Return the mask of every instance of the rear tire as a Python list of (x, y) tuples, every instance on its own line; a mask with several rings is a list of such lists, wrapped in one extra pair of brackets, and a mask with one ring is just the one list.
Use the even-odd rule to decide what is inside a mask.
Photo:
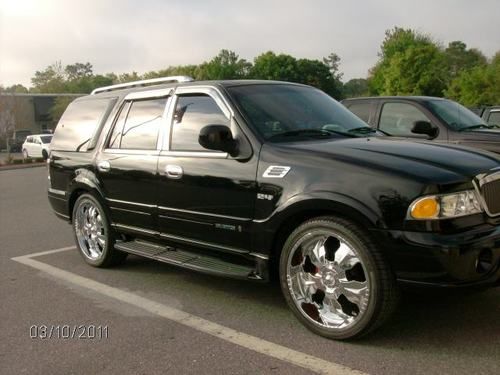
[(23, 156), (23, 159), (27, 160), (29, 157), (28, 153), (26, 149), (25, 148), (22, 152)]
[(332, 216), (326, 216), (309, 220), (298, 227), (288, 238), (283, 248), (280, 259), (280, 284), (287, 303), (298, 320), (312, 331), (322, 336), (332, 339), (348, 339), (360, 337), (372, 331), (384, 323), (390, 316), (397, 306), (399, 292), (394, 275), (374, 242), (366, 232), (350, 221)]
[(42, 150), (42, 156), (43, 160), (47, 160), (48, 158), (48, 154), (46, 150), (44, 150), (46, 149)]
[(86, 262), (95, 267), (109, 267), (123, 262), (128, 254), (114, 249), (115, 237), (104, 208), (100, 202), (91, 194), (85, 193), (78, 198), (75, 203), (72, 214), (73, 229), (78, 250)]

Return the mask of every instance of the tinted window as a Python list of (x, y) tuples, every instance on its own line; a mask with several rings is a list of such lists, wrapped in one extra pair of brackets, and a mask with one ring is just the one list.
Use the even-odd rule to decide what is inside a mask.
[(481, 118), (471, 111), (458, 103), (448, 100), (432, 100), (427, 102), (427, 104), (431, 111), (435, 114), (451, 127), (456, 130), (464, 129), (468, 127), (487, 124)]
[(411, 104), (403, 103), (386, 103), (383, 107), (379, 125), (379, 129), (391, 135), (398, 136), (414, 136), (417, 135), (411, 132), (415, 121), (425, 121), (430, 122), (427, 116), (419, 109)]
[(347, 107), (353, 113), (364, 121), (368, 123), (370, 115), (371, 103), (369, 102), (361, 102), (363, 103), (348, 104)]
[(178, 151), (211, 151), (202, 147), (197, 140), (201, 129), (207, 125), (223, 125), (230, 126), (230, 122), (212, 98), (207, 95), (198, 94), (192, 95), (179, 96), (174, 115), (174, 119), (172, 129), (172, 134), (171, 149)]
[(488, 124), (491, 125), (500, 125), (500, 111), (490, 112), (488, 119)]
[(121, 110), (118, 118), (113, 129), (113, 131), (108, 144), (108, 148), (120, 148), (121, 136), (124, 124), (130, 107), (130, 103), (126, 103), (124, 104)]
[(86, 151), (88, 145), (96, 130), (103, 119), (111, 99), (85, 99), (72, 102), (67, 108), (60, 120), (55, 131), (51, 148), (54, 150), (71, 151)]
[(287, 142), (322, 138), (338, 137), (340, 133), (352, 136), (357, 133), (349, 131), (361, 128), (371, 130), (368, 126), (351, 112), (322, 91), (309, 87), (286, 84), (260, 84), (228, 87), (229, 92), (239, 108), (250, 124), (263, 138), (272, 142)]
[(156, 149), (159, 130), (162, 123), (162, 118), (165, 108), (167, 98), (160, 98), (162, 99), (144, 100), (132, 102), (125, 121), (120, 121), (125, 114), (121, 113), (116, 126), (116, 135), (110, 140), (114, 142), (113, 147), (118, 148), (117, 139), (121, 138), (119, 146), (122, 149), (136, 149), (149, 150)]
[(52, 136), (40, 136), (40, 138), (42, 142), (42, 143), (46, 144), (51, 142), (52, 138)]

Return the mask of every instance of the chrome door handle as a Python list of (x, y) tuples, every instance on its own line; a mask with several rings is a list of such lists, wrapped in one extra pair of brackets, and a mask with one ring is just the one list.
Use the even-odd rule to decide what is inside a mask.
[(102, 172), (106, 172), (110, 171), (111, 167), (109, 161), (105, 160), (98, 162), (97, 166), (98, 170)]
[(168, 178), (174, 179), (178, 179), (182, 178), (183, 174), (183, 170), (181, 166), (175, 165), (166, 165), (165, 169), (165, 173)]

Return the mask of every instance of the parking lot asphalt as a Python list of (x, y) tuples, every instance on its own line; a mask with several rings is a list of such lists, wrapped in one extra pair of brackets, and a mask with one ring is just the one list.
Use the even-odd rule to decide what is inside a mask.
[[(338, 342), (324, 339), (309, 332), (290, 314), (277, 284), (260, 284), (213, 277), (132, 256), (122, 266), (103, 270), (87, 266), (75, 250), (71, 226), (56, 217), (51, 211), (46, 196), (46, 168), (0, 171), (0, 374), (162, 374), (166, 373), (239, 374), (259, 373), (294, 374), (324, 372), (352, 374), (356, 370), (370, 374), (500, 374), (500, 287), (479, 293), (431, 291), (406, 291), (399, 309), (390, 322), (370, 336), (353, 342)], [(97, 326), (106, 329), (104, 337), (67, 337), (59, 331), (62, 326), (75, 327)], [(66, 247), (70, 249), (33, 257), (27, 255)], [(43, 327), (55, 329), (50, 338), (40, 334)]]

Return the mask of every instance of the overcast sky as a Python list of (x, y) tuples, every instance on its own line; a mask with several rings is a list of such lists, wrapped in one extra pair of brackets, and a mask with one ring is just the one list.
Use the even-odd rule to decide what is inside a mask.
[(500, 0), (400, 0), (358, 1), (317, 0), (250, 1), (194, 0), (144, 0), (140, 1), (118, 0), (0, 0), (0, 84), (7, 85), (19, 83), (29, 86), (31, 78), (36, 70), (42, 70), (56, 61), (61, 61), (63, 65), (79, 62), (91, 62), (95, 73), (136, 71), (140, 73), (180, 64), (197, 64), (210, 59), (222, 49), (229, 49), (250, 61), (259, 54), (269, 50), (290, 54), (296, 57), (320, 59), (333, 51), (342, 58), (341, 68), (345, 79), (367, 76), (367, 71), (375, 62), (385, 30), (397, 26), (416, 29), (429, 34), (444, 45), (453, 40), (462, 40), (470, 47), (478, 48), (490, 58), (500, 47)]

